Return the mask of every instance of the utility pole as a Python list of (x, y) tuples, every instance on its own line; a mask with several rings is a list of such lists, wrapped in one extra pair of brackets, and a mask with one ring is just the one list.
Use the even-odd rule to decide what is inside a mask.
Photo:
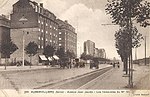
[(147, 47), (146, 42), (146, 35), (145, 37), (145, 65), (147, 65), (146, 62), (146, 50), (147, 52), (146, 45)]
[[(23, 56), (22, 61), (22, 65), (24, 68), (24, 59), (25, 59), (24, 55), (25, 51), (24, 52), (25, 46), (24, 48), (25, 43), (24, 34), (24, 30), (23, 33), (23, 40), (22, 38), (23, 46), (22, 50)], [(24, 23), (28, 21), (28, 20), (29, 19), (25, 18), (24, 14), (19, 21), (20, 22), (24, 25)]]

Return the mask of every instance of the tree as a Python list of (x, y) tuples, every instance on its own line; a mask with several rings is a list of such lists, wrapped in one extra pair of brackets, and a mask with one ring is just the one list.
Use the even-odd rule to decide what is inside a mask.
[(47, 57), (52, 57), (54, 55), (55, 51), (55, 47), (51, 45), (47, 45), (44, 49), (44, 53), (43, 54)]
[(80, 58), (84, 60), (89, 60), (93, 59), (93, 56), (89, 55), (87, 55), (84, 53), (82, 53)]
[(65, 53), (65, 48), (62, 46), (58, 48), (56, 52), (56, 54), (59, 58), (60, 60), (59, 61), (61, 66), (65, 66), (67, 61), (69, 60), (69, 58), (66, 52)]
[(32, 56), (36, 55), (38, 51), (38, 46), (35, 42), (31, 42), (25, 47), (26, 55), (27, 53), (30, 58), (30, 67), (31, 69), (32, 61)]
[(150, 26), (150, 22), (147, 20), (150, 20), (150, 2), (145, 1), (145, 3), (142, 3), (140, 6), (139, 15), (137, 17), (137, 23), (140, 23), (142, 27), (145, 27)]
[(129, 55), (129, 86), (133, 87), (133, 81), (132, 83), (133, 75), (133, 71), (131, 70), (130, 72), (130, 68), (131, 69), (133, 69), (132, 60), (132, 37), (133, 39), (132, 34), (132, 29), (134, 20), (136, 20), (136, 22), (142, 24), (140, 25), (145, 27), (149, 25), (149, 21), (148, 23), (147, 19), (150, 19), (150, 6), (149, 2), (142, 0), (108, 0), (108, 2), (106, 6), (106, 13), (111, 15), (112, 21), (112, 23), (114, 23), (118, 25), (121, 25), (119, 26), (125, 28), (125, 26), (127, 30), (125, 31), (129, 32), (128, 39), (129, 41), (127, 47), (128, 45), (130, 50)]
[(75, 58), (75, 55), (73, 51), (71, 51), (67, 50), (66, 53), (68, 57), (72, 59)]
[[(127, 70), (128, 65), (127, 65), (129, 54), (130, 56), (130, 49), (131, 51), (129, 44), (130, 43), (129, 39), (129, 35), (130, 35), (128, 31), (127, 32), (127, 28), (122, 28), (124, 29), (120, 29), (116, 32), (115, 37), (116, 43), (115, 43), (117, 50), (117, 51), (120, 56), (122, 61), (123, 61), (124, 65), (124, 71), (125, 69), (127, 75), (128, 72), (128, 68)], [(140, 44), (141, 46), (140, 41), (143, 39), (142, 34), (138, 33), (138, 31), (136, 27), (132, 27), (132, 48), (136, 48), (140, 46)]]
[(10, 55), (14, 53), (18, 48), (11, 40), (11, 38), (9, 41), (2, 43), (0, 52), (4, 55), (5, 59), (5, 63), (6, 61), (5, 66), (5, 71), (6, 69), (6, 64), (8, 64), (8, 59), (10, 56)]
[(61, 60), (65, 55), (65, 51), (64, 47), (59, 47), (56, 52), (56, 54)]
[(129, 23), (131, 23), (135, 20), (142, 25), (146, 24), (145, 26), (149, 25), (149, 22), (145, 20), (150, 19), (150, 3), (146, 1), (144, 3), (144, 0), (108, 0), (107, 4), (106, 5), (106, 9), (105, 9), (107, 14), (110, 14), (112, 19), (112, 23), (114, 23), (120, 25), (122, 27), (129, 25)]

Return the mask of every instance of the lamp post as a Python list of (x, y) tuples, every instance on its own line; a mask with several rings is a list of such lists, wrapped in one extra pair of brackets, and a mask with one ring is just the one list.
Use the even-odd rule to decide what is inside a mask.
[[(24, 58), (25, 60), (24, 53), (25, 51), (24, 50), (25, 46), (24, 45), (25, 45), (24, 32), (23, 30), (23, 38), (22, 43), (23, 41), (23, 46), (22, 51), (23, 51), (22, 54), (23, 55), (22, 60), (22, 65), (24, 68)], [(26, 19), (24, 15), (23, 15), (21, 19), (18, 21), (21, 22), (24, 26), (24, 23), (28, 21), (28, 19)]]

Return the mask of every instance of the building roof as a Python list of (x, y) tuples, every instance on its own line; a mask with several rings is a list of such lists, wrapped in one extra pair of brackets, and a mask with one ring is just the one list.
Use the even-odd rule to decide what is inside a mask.
[(75, 34), (75, 28), (70, 24), (69, 24), (67, 20), (63, 21), (63, 20), (58, 19), (56, 20), (59, 25), (59, 28), (65, 28), (74, 32)]

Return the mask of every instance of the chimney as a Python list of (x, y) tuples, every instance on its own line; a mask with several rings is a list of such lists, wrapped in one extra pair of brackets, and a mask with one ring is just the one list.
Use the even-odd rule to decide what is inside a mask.
[(43, 3), (40, 3), (40, 7), (44, 8), (43, 7)]

